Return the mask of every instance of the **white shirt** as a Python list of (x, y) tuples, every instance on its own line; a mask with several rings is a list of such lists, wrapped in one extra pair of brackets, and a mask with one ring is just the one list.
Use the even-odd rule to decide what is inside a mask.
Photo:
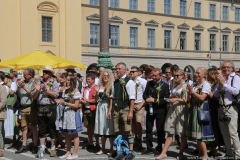
[(99, 78), (97, 76), (95, 79), (95, 84), (98, 85), (99, 85)]
[(168, 80), (165, 78), (164, 77), (163, 82), (167, 83), (170, 87), (170, 85), (171, 80), (175, 79), (172, 77), (171, 76), (170, 80)]
[[(134, 81), (130, 80), (129, 80), (126, 85), (126, 90), (130, 101), (131, 100), (135, 100), (136, 96), (135, 85), (136, 85)], [(110, 97), (114, 99), (114, 84), (112, 88), (112, 93)], [(126, 73), (125, 75), (120, 79), (124, 79), (126, 77)]]
[[(224, 92), (225, 90), (224, 99), (225, 105), (229, 105), (232, 104), (233, 98), (232, 94), (233, 95), (237, 95), (239, 93), (240, 87), (240, 77), (233, 72), (234, 73), (232, 73), (228, 76), (228, 80), (226, 82), (223, 86)], [(218, 98), (219, 98), (219, 102), (222, 106), (223, 104), (222, 98), (221, 96), (221, 92), (220, 94), (218, 88), (219, 84), (217, 84), (214, 89), (214, 96)], [(234, 77), (233, 81), (233, 85), (231, 87), (231, 82), (233, 77)]]
[[(84, 95), (84, 98), (88, 100), (89, 100), (89, 94), (92, 88), (93, 86), (94, 88), (94, 84), (91, 88), (87, 87), (86, 88)], [(85, 106), (85, 108), (90, 108), (90, 103), (86, 103)], [(81, 97), (82, 97), (82, 96), (81, 95)]]
[[(201, 84), (202, 88), (201, 92), (208, 94), (211, 92), (211, 84), (210, 86), (209, 82), (205, 81), (206, 82), (203, 82), (202, 86)], [(193, 89), (195, 92), (198, 92), (198, 87), (195, 86)]]
[(193, 81), (191, 79), (190, 81), (189, 79), (188, 84), (192, 86), (193, 85)]
[(11, 86), (11, 90), (12, 90), (16, 93), (18, 86), (17, 88), (17, 83), (14, 81), (12, 81)]
[[(135, 103), (141, 103), (143, 99), (143, 94), (145, 90), (147, 82), (146, 80), (140, 77), (139, 76), (136, 80), (135, 85), (138, 84), (139, 84), (138, 88), (137, 89), (137, 99), (135, 99)], [(136, 89), (135, 87), (135, 91), (136, 93)]]
[[(9, 94), (9, 90), (8, 86), (4, 85), (6, 89), (7, 95)], [(0, 85), (4, 84), (4, 82), (0, 82)]]

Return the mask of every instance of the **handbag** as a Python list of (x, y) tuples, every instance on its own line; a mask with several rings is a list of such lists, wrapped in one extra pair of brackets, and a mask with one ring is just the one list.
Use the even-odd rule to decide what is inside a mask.
[(96, 105), (90, 105), (90, 109), (92, 112), (96, 111), (96, 107), (97, 109)]
[(197, 112), (198, 116), (198, 120), (201, 122), (210, 122), (211, 118), (210, 120), (210, 111), (204, 110), (198, 110)]

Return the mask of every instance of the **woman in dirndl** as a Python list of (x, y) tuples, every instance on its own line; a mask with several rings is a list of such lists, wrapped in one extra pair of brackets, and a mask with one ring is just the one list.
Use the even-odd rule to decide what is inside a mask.
[(187, 131), (187, 137), (191, 140), (196, 140), (197, 142), (197, 146), (199, 151), (199, 155), (203, 160), (207, 160), (208, 158), (207, 150), (205, 141), (206, 142), (214, 141), (214, 135), (213, 133), (211, 119), (210, 122), (203, 122), (199, 120), (198, 115), (198, 110), (200, 110), (209, 111), (208, 100), (208, 96), (211, 90), (211, 85), (206, 81), (207, 69), (203, 67), (198, 67), (195, 73), (197, 82), (195, 86), (192, 86), (188, 85), (187, 87), (188, 95), (188, 99), (190, 102), (190, 106), (188, 118)]
[(107, 138), (109, 138), (111, 148), (110, 149), (110, 153), (106, 153), (109, 154), (110, 155), (113, 151), (113, 140), (115, 133), (114, 131), (113, 116), (111, 112), (111, 108), (108, 108), (111, 106), (110, 101), (109, 95), (111, 94), (112, 87), (113, 81), (113, 77), (111, 72), (107, 70), (106, 70), (100, 75), (99, 82), (99, 87), (95, 87), (97, 94), (95, 97), (95, 98), (98, 103), (96, 111), (95, 123), (94, 134), (96, 134), (100, 136), (101, 137), (102, 145), (102, 149), (98, 152), (97, 153), (98, 155), (103, 154), (105, 153), (105, 143)]
[[(63, 99), (57, 100), (58, 105), (59, 104), (64, 105), (63, 114), (61, 119), (59, 123), (59, 127), (61, 131), (65, 133), (67, 149), (65, 155), (64, 155), (58, 158), (62, 159), (78, 159), (78, 154), (79, 144), (80, 140), (79, 139), (78, 132), (82, 131), (82, 122), (80, 117), (79, 106), (81, 95), (77, 88), (76, 87), (77, 83), (76, 78), (75, 76), (68, 76), (67, 79), (67, 87), (68, 87), (62, 95)], [(74, 138), (74, 147), (73, 152), (71, 155), (72, 138)]]
[(177, 159), (182, 159), (183, 157), (183, 152), (185, 148), (187, 140), (186, 139), (186, 134), (187, 116), (188, 112), (187, 105), (187, 91), (186, 93), (187, 82), (185, 82), (185, 75), (183, 70), (177, 70), (174, 74), (174, 80), (175, 82), (170, 90), (170, 96), (169, 100), (168, 111), (165, 122), (164, 129), (167, 134), (168, 132), (168, 137), (167, 137), (165, 142), (164, 147), (161, 153), (156, 159), (158, 160), (167, 158), (167, 152), (172, 142), (174, 133), (175, 134), (181, 134), (181, 142), (179, 154), (178, 153)]
[[(55, 122), (57, 134), (57, 149), (64, 148), (64, 146), (62, 134), (60, 129), (59, 128), (59, 124), (61, 120), (61, 117), (63, 112), (64, 106), (60, 104), (57, 104), (57, 108), (56, 109), (57, 117)], [(57, 98), (62, 98), (63, 94), (65, 91), (67, 87), (67, 73), (62, 73), (59, 77), (60, 86), (59, 89), (59, 97)]]
[[(9, 93), (7, 99), (6, 108), (7, 118), (4, 122), (5, 137), (6, 136), (14, 136), (15, 120), (15, 114), (14, 116), (15, 111), (13, 107), (16, 102), (17, 98), (16, 92), (17, 90), (17, 86), (16, 81), (12, 81), (11, 77), (8, 75), (6, 75), (4, 81), (5, 85), (9, 88)], [(12, 140), (14, 141), (17, 139)]]

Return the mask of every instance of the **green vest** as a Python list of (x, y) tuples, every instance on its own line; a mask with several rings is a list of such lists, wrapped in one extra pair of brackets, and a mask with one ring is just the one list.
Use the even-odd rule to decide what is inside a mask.
[(126, 85), (130, 79), (130, 78), (126, 76), (124, 79), (125, 83), (125, 85), (122, 85), (120, 80), (118, 79), (114, 81), (114, 97), (113, 104), (118, 107), (120, 108), (124, 108), (129, 107), (130, 103), (129, 101), (129, 97), (127, 92), (126, 89)]

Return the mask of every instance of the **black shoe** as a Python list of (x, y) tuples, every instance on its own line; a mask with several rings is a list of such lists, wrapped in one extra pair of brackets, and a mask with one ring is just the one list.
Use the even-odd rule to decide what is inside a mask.
[(15, 141), (10, 145), (12, 146), (10, 146), (6, 149), (17, 148), (18, 146), (18, 145), (21, 141), (22, 140), (22, 136), (19, 136), (16, 141)]
[(152, 132), (153, 133), (151, 134), (156, 136), (157, 134), (157, 130), (155, 130)]
[(94, 150), (100, 150), (101, 148), (99, 144), (96, 144), (96, 147), (95, 145)]
[(33, 146), (32, 150), (32, 154), (37, 154), (38, 152), (38, 147), (37, 146)]
[(86, 148), (88, 150), (95, 148), (94, 147), (94, 145), (92, 144), (88, 144)]
[(142, 150), (143, 149), (142, 144), (139, 144), (138, 146), (138, 150)]
[(140, 154), (143, 155), (149, 155), (153, 154), (153, 150), (151, 149), (146, 149)]
[(15, 151), (15, 154), (23, 153), (28, 151), (28, 150), (27, 146), (21, 146), (19, 150)]
[(194, 151), (189, 154), (194, 155), (198, 155), (199, 154), (199, 150), (197, 149), (194, 150)]
[(124, 154), (122, 152), (121, 154), (113, 158), (113, 160), (123, 160), (124, 158)]
[(84, 140), (83, 143), (89, 143), (88, 140)]
[(129, 152), (128, 155), (127, 155), (122, 159), (125, 160), (131, 160), (135, 158), (135, 156), (131, 153), (133, 152)]
[(16, 141), (12, 143), (7, 149), (9, 149), (17, 147), (17, 145)]

